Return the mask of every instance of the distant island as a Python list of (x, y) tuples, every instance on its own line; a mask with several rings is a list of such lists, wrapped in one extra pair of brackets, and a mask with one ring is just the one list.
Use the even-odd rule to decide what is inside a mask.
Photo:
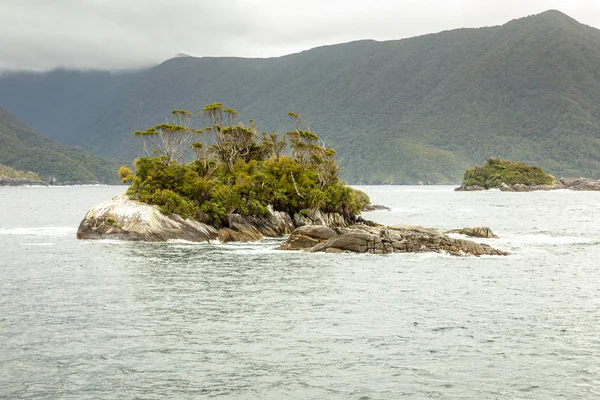
[(19, 171), (9, 167), (0, 164), (0, 186), (11, 186), (34, 185), (39, 185), (43, 184), (41, 178), (36, 174), (32, 172)]
[(600, 181), (582, 178), (565, 178), (557, 179), (551, 175), (546, 173), (540, 168), (536, 166), (531, 166), (521, 162), (515, 162), (498, 158), (490, 157), (485, 165), (474, 167), (466, 170), (462, 185), (454, 190), (459, 191), (478, 191), (492, 189), (498, 189), (502, 191), (513, 192), (526, 192), (542, 190), (550, 190), (567, 189), (581, 191), (593, 191), (600, 190)]

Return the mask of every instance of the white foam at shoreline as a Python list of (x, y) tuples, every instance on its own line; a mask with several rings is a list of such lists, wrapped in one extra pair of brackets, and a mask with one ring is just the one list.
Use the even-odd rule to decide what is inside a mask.
[(34, 236), (57, 237), (72, 236), (76, 234), (77, 229), (73, 227), (34, 227), (30, 228), (0, 228), (0, 235), (21, 235)]

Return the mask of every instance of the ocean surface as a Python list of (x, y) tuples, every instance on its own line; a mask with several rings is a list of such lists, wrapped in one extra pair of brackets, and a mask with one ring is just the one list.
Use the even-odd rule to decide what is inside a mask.
[(453, 187), (362, 186), (375, 203), (390, 206), (393, 210), (365, 213), (365, 218), (388, 224), (412, 224), (446, 229), (486, 225), (501, 237), (484, 241), (511, 253), (508, 257), (457, 258), (442, 254), (342, 255), (275, 251), (281, 239), (269, 239), (253, 244), (131, 243), (116, 241), (78, 241), (75, 236), (78, 225), (88, 209), (124, 188), (94, 185), (89, 187), (0, 187), (0, 399), (192, 399), (216, 397), (238, 399), (596, 399), (600, 398), (600, 192), (452, 192)]

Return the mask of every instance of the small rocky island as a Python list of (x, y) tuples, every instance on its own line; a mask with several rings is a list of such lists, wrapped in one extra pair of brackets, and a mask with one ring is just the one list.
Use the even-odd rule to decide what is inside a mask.
[(498, 189), (505, 192), (524, 192), (558, 190), (591, 191), (600, 191), (600, 181), (583, 178), (567, 178), (555, 179), (552, 175), (544, 173), (541, 168), (534, 166), (530, 166), (523, 163), (509, 161), (496, 158), (489, 158), (486, 165), (469, 168), (465, 173), (462, 185), (454, 190), (457, 191), (482, 191), (490, 189)]
[[(265, 237), (280, 237), (290, 234), (286, 242), (279, 247), (283, 250), (305, 250), (311, 252), (351, 252), (381, 254), (414, 252), (418, 253), (427, 252), (447, 253), (458, 256), (507, 255), (504, 251), (468, 240), (452, 238), (439, 231), (415, 226), (382, 226), (358, 217), (353, 221), (349, 221), (339, 214), (315, 212), (304, 216), (296, 214), (292, 217), (284, 212), (269, 210), (268, 214), (260, 216), (244, 216), (233, 213), (229, 214), (226, 223), (221, 228), (175, 214), (164, 215), (158, 207), (129, 199), (127, 195), (119, 194), (90, 210), (81, 223), (77, 232), (78, 239), (95, 239), (108, 238), (124, 240), (157, 242), (177, 239), (195, 242), (208, 242), (219, 239), (220, 243), (257, 241)], [(446, 232), (481, 238), (496, 238), (490, 229), (485, 227), (459, 229)]]
[[(122, 181), (131, 185), (126, 193), (115, 196), (90, 210), (79, 226), (77, 237), (81, 239), (109, 238), (139, 241), (162, 241), (181, 239), (196, 242), (256, 241), (264, 237), (289, 237), (280, 249), (319, 252), (354, 252), (382, 254), (404, 252), (445, 252), (456, 256), (507, 255), (503, 251), (467, 240), (453, 238), (435, 230), (418, 227), (396, 226), (386, 227), (361, 219), (360, 210), (387, 209), (380, 206), (371, 206), (367, 194), (350, 187), (338, 179), (339, 167), (335, 159), (335, 150), (321, 146), (317, 135), (302, 128), (299, 114), (289, 113), (294, 129), (281, 138), (275, 133), (259, 134), (253, 120), (246, 125), (236, 121), (237, 112), (216, 102), (203, 107), (201, 114), (209, 123), (203, 131), (190, 128), (189, 123), (192, 114), (185, 110), (173, 110), (174, 123), (165, 123), (134, 134), (139, 140), (145, 156), (135, 160), (135, 173), (124, 166), (118, 171)], [(187, 149), (193, 149), (194, 161), (185, 163)], [(284, 154), (287, 145), (290, 152)]]
[(37, 185), (42, 185), (43, 183), (40, 177), (36, 174), (32, 172), (27, 172), (16, 170), (4, 165), (0, 165), (0, 186), (14, 186)]

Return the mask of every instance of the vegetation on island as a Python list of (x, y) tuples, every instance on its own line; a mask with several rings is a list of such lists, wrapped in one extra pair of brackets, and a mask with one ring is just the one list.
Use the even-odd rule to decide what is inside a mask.
[(206, 104), (216, 98), (258, 121), (265, 131), (287, 132), (287, 110), (302, 110), (313, 131), (336, 149), (341, 178), (351, 183), (459, 183), (467, 167), (484, 163), (489, 155), (536, 165), (556, 176), (583, 176), (600, 179), (600, 107), (600, 84), (598, 69), (600, 62), (600, 30), (584, 25), (557, 11), (548, 12), (512, 21), (503, 25), (476, 29), (460, 29), (400, 40), (378, 42), (367, 40), (321, 47), (284, 57), (261, 59), (205, 57), (174, 58), (152, 68), (124, 73), (92, 71), (59, 71), (0, 75), (0, 103), (55, 140), (81, 146), (98, 155), (127, 161), (141, 154), (134, 138), (123, 135), (145, 124), (152, 125), (163, 121), (172, 108), (189, 108), (191, 104)]
[[(127, 192), (130, 198), (159, 206), (163, 213), (173, 213), (218, 226), (223, 226), (229, 213), (258, 216), (267, 215), (269, 205), (276, 211), (305, 214), (316, 210), (339, 213), (349, 219), (357, 217), (363, 205), (370, 203), (367, 195), (351, 188), (338, 179), (339, 167), (335, 159), (335, 150), (325, 146), (313, 132), (302, 128), (300, 114), (288, 113), (295, 128), (283, 136), (273, 132), (259, 132), (253, 119), (248, 124), (238, 123), (238, 112), (219, 103), (206, 105), (198, 114), (209, 124), (202, 130), (190, 128), (191, 113), (185, 110), (173, 110), (173, 122), (159, 124), (144, 131), (133, 132), (139, 141), (145, 156), (135, 160), (135, 174), (126, 167), (120, 167), (119, 178), (131, 185)], [(188, 149), (193, 154), (188, 158)]]
[(0, 107), (0, 163), (15, 169), (25, 171), (32, 171), (45, 183), (55, 184), (60, 183), (80, 184), (95, 183), (118, 183), (114, 175), (114, 169), (118, 164), (89, 154), (83, 149), (64, 145), (52, 141), (18, 120)]
[(478, 185), (487, 189), (499, 187), (502, 183), (509, 185), (519, 184), (528, 185), (552, 185), (555, 180), (553, 176), (545, 173), (538, 166), (530, 166), (520, 162), (514, 162), (497, 158), (488, 158), (487, 163), (482, 166), (477, 166), (466, 170), (463, 181), (464, 186)]
[(0, 181), (5, 178), (12, 179), (25, 180), (33, 182), (37, 182), (41, 183), (40, 177), (36, 174), (32, 172), (29, 172), (16, 170), (7, 166), (0, 164)]

